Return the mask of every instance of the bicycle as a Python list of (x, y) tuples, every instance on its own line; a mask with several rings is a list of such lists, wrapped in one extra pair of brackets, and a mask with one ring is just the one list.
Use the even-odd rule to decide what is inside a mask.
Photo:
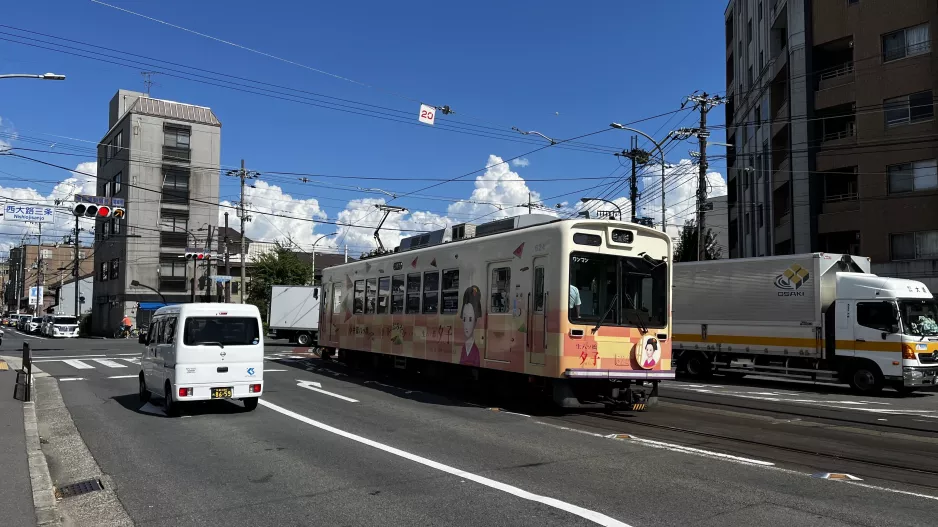
[(127, 338), (132, 337), (134, 338), (139, 337), (140, 332), (138, 328), (134, 328), (127, 330), (122, 328), (118, 328), (114, 334), (114, 338)]

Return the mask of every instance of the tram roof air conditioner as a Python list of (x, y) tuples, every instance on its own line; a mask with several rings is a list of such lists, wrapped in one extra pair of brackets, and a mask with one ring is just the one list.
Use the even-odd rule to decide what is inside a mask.
[(475, 237), (476, 233), (476, 225), (465, 223), (452, 226), (452, 241), (457, 241)]
[(557, 220), (558, 218), (549, 215), (541, 214), (527, 214), (493, 221), (478, 226), (475, 230), (475, 236), (480, 237), (509, 231), (540, 224), (549, 223)]
[(400, 252), (422, 248), (441, 244), (445, 233), (445, 229), (429, 232), (402, 239), (399, 248)]

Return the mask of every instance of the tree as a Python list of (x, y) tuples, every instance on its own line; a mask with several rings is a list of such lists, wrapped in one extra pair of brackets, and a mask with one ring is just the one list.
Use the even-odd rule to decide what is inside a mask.
[(251, 279), (247, 288), (248, 298), (249, 303), (256, 305), (265, 318), (268, 312), (270, 301), (271, 287), (275, 285), (303, 285), (311, 283), (312, 267), (301, 260), (296, 252), (290, 252), (287, 245), (278, 243), (274, 250), (262, 254), (257, 257), (251, 270)]
[[(698, 229), (695, 220), (687, 220), (681, 230), (677, 244), (674, 250), (674, 258), (676, 262), (683, 262), (698, 261)], [(721, 258), (721, 248), (717, 245), (712, 229), (708, 229), (705, 237), (706, 249), (705, 256), (706, 260), (713, 260)]]

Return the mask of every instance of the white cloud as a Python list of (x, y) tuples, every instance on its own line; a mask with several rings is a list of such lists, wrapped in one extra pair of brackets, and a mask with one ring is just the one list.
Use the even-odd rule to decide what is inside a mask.
[[(95, 194), (96, 186), (95, 178), (97, 166), (96, 162), (86, 162), (78, 165), (68, 178), (55, 185), (49, 194), (45, 195), (32, 187), (0, 187), (0, 202), (18, 202), (35, 205), (54, 207), (59, 203), (53, 224), (43, 224), (42, 237), (45, 243), (60, 242), (74, 230), (74, 217), (66, 209), (72, 205), (74, 194)], [(36, 243), (39, 232), (39, 225), (29, 224), (4, 218), (0, 232), (0, 252), (8, 252), (10, 248), (21, 244), (25, 236), (30, 238), (27, 243)], [(80, 222), (82, 242), (90, 243), (93, 237), (94, 220), (82, 218)]]
[[(694, 219), (696, 214), (696, 198), (699, 167), (689, 160), (685, 159), (676, 164), (667, 165), (665, 171), (665, 214), (668, 234), (676, 238), (685, 221)], [(661, 219), (661, 182), (656, 178), (645, 178), (646, 185), (642, 196), (639, 201), (639, 216), (650, 217), (660, 229)], [(706, 177), (709, 184), (707, 193), (709, 197), (719, 197), (727, 194), (726, 182), (719, 172), (709, 172)], [(659, 174), (660, 165), (648, 165), (644, 171), (646, 175)]]
[[(340, 242), (341, 246), (349, 245), (351, 255), (356, 257), (361, 253), (377, 246), (374, 237), (374, 230), (385, 214), (374, 206), (386, 203), (383, 198), (364, 198), (350, 201), (344, 210), (338, 214), (337, 221), (342, 224), (355, 225), (355, 227), (340, 227), (340, 235), (332, 243)], [(399, 245), (401, 239), (415, 233), (405, 231), (431, 231), (445, 229), (444, 239), (449, 239), (449, 227), (459, 222), (432, 212), (420, 211), (409, 211), (405, 213), (390, 213), (384, 223), (380, 232), (382, 244), (389, 250)]]
[[(503, 159), (495, 155), (489, 155), (486, 172), (476, 178), (475, 187), (469, 199), (451, 204), (447, 209), (449, 216), (465, 220), (478, 218), (482, 221), (489, 221), (503, 217), (513, 216), (527, 212), (526, 203), (530, 201), (534, 203), (540, 202), (540, 194), (530, 189), (518, 173), (511, 171)], [(556, 212), (542, 209), (538, 213), (557, 215)]]
[(520, 158), (514, 159), (511, 161), (511, 165), (517, 167), (526, 167), (530, 165), (530, 161), (526, 158)]
[[(249, 204), (247, 208), (254, 213), (245, 228), (247, 238), (262, 241), (285, 240), (289, 238), (302, 249), (308, 250), (320, 236), (334, 232), (329, 225), (322, 225), (307, 221), (296, 220), (291, 218), (301, 218), (321, 220), (326, 219), (327, 215), (320, 207), (318, 199), (296, 199), (289, 194), (284, 193), (282, 188), (258, 179), (253, 186), (245, 188), (245, 201)], [(219, 226), (224, 225), (224, 213), (229, 212), (229, 225), (234, 226), (239, 223), (229, 201), (222, 201), (219, 210)], [(328, 239), (324, 239), (316, 245), (317, 248), (328, 245)]]

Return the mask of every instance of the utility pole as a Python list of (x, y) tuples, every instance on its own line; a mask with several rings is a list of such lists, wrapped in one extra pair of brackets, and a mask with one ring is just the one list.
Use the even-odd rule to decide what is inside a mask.
[(34, 312), (34, 316), (38, 316), (43, 300), (42, 289), (43, 273), (42, 246), (42, 232), (41, 223), (39, 223), (38, 232), (37, 257), (37, 280), (36, 284), (37, 292), (37, 296), (36, 307)]
[(245, 209), (245, 181), (248, 179), (254, 179), (258, 177), (260, 173), (253, 171), (247, 171), (245, 168), (245, 162), (242, 158), (240, 170), (232, 171), (228, 171), (228, 176), (240, 177), (240, 200), (238, 204), (241, 225), (240, 230), (240, 262), (241, 268), (240, 293), (241, 304), (245, 303), (246, 273), (246, 257), (245, 224), (249, 219), (246, 214)]
[[(635, 153), (637, 149), (637, 136), (631, 136), (631, 153), (630, 157), (631, 163), (630, 197), (631, 207), (631, 222), (636, 223), (637, 211), (638, 187), (637, 184), (637, 170)], [(663, 188), (661, 192), (665, 192)]]
[(529, 191), (528, 196), (528, 201), (527, 206), (529, 216), (532, 212), (532, 207), (531, 194)]
[(76, 214), (75, 219), (74, 250), (74, 264), (72, 273), (74, 286), (75, 290), (74, 295), (74, 316), (78, 318), (80, 314), (79, 311), (80, 306), (79, 303), (80, 286), (79, 275), (80, 275), (79, 268), (79, 235), (80, 229), (79, 218)]
[(207, 257), (205, 260), (205, 273), (206, 285), (205, 285), (207, 300), (210, 304), (212, 301), (212, 288), (211, 281), (212, 270), (211, 268), (213, 259), (211, 256), (212, 254), (213, 226), (209, 224), (208, 228), (208, 232), (206, 248)]
[[(230, 271), (229, 258), (229, 251), (228, 247), (229, 239), (228, 235), (229, 229), (229, 222), (228, 224), (229, 213), (225, 211), (224, 216), (225, 224), (224, 247), (225, 274), (229, 275)], [(229, 303), (231, 302), (230, 293), (230, 280), (223, 283), (224, 293), (224, 302)]]
[(706, 148), (708, 143), (709, 133), (707, 126), (707, 114), (713, 107), (726, 103), (725, 97), (704, 93), (689, 96), (685, 102), (694, 102), (694, 108), (700, 112), (700, 124), (697, 129), (689, 130), (681, 130), (676, 133), (685, 138), (692, 135), (698, 137), (699, 147), (699, 164), (696, 217), (698, 240), (698, 261), (705, 261), (707, 252), (706, 241), (706, 224), (704, 208), (706, 204), (707, 194), (707, 184), (706, 177), (708, 165)]

